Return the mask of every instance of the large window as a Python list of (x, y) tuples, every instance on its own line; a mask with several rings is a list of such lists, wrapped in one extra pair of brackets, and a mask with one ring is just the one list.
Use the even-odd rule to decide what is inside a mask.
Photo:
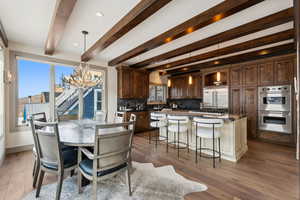
[[(20, 59), (18, 59), (18, 112), (17, 121), (19, 126), (28, 126), (28, 120), (32, 114), (36, 113), (45, 112), (48, 120), (69, 120), (78, 119), (79, 102), (78, 89), (73, 86), (68, 84), (64, 81), (64, 77), (73, 74), (74, 68), (70, 66), (59, 65)], [(103, 86), (101, 84), (95, 87), (84, 89), (83, 94), (83, 118), (93, 118), (96, 111), (100, 111), (104, 108), (103, 103)], [(95, 71), (93, 73), (98, 76), (103, 76), (103, 72)]]

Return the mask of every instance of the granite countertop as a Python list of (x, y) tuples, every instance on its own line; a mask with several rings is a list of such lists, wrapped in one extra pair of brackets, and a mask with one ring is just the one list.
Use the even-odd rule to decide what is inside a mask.
[(240, 119), (245, 117), (245, 115), (241, 115), (227, 114), (228, 113), (222, 114), (211, 113), (201, 112), (185, 110), (166, 110), (164, 111), (155, 111), (158, 113), (162, 113), (170, 115), (178, 115), (182, 116), (197, 117), (217, 118), (224, 119), (224, 120), (228, 120), (232, 121)]

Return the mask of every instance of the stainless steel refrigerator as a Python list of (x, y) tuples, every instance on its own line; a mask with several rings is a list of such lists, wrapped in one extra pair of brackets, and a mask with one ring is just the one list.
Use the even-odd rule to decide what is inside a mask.
[(216, 87), (212, 88), (204, 88), (203, 93), (203, 106), (209, 108), (217, 108), (228, 109), (229, 107), (229, 88), (227, 87)]

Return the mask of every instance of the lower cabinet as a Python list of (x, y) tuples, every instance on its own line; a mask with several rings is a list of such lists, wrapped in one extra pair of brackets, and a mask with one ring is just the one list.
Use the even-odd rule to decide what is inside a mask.
[(239, 115), (243, 115), (247, 116), (247, 136), (250, 138), (256, 138), (257, 134), (257, 87), (232, 87), (230, 91), (230, 113), (233, 114)]
[(129, 121), (131, 113), (136, 115), (136, 119), (135, 132), (139, 132), (146, 131), (150, 129), (150, 116), (149, 111), (140, 111), (136, 112), (125, 112), (125, 117), (126, 121)]

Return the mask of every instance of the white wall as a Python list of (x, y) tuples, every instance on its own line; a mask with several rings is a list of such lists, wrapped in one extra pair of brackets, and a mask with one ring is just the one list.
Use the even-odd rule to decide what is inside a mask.
[(4, 80), (4, 76), (1, 75), (4, 73), (4, 50), (2, 49), (0, 49), (0, 167), (2, 164), (4, 159), (5, 151), (5, 134), (4, 117)]
[[(88, 63), (107, 68), (107, 83), (106, 87), (107, 103), (108, 119), (112, 119), (114, 113), (117, 109), (117, 73), (115, 69), (111, 67), (107, 67), (106, 62), (94, 60)], [(22, 147), (33, 144), (33, 140), (31, 132), (28, 128), (23, 128), (15, 130), (6, 130), (6, 148)], [(26, 46), (20, 44), (9, 42), (9, 49), (13, 51), (28, 53), (41, 56), (45, 56), (43, 49)], [(58, 53), (53, 56), (46, 56), (57, 59), (62, 59), (75, 62), (79, 62), (80, 58), (80, 55), (73, 55)], [(15, 98), (15, 94), (11, 94), (14, 90), (11, 85), (9, 91), (6, 95), (9, 99), (10, 102), (14, 102), (13, 98)], [(14, 120), (9, 120), (12, 116), (11, 112), (14, 112), (14, 109), (10, 106), (11, 110), (7, 114), (6, 118), (10, 121)], [(11, 68), (14, 64), (10, 63), (9, 65)], [(12, 71), (16, 71), (13, 68)]]

